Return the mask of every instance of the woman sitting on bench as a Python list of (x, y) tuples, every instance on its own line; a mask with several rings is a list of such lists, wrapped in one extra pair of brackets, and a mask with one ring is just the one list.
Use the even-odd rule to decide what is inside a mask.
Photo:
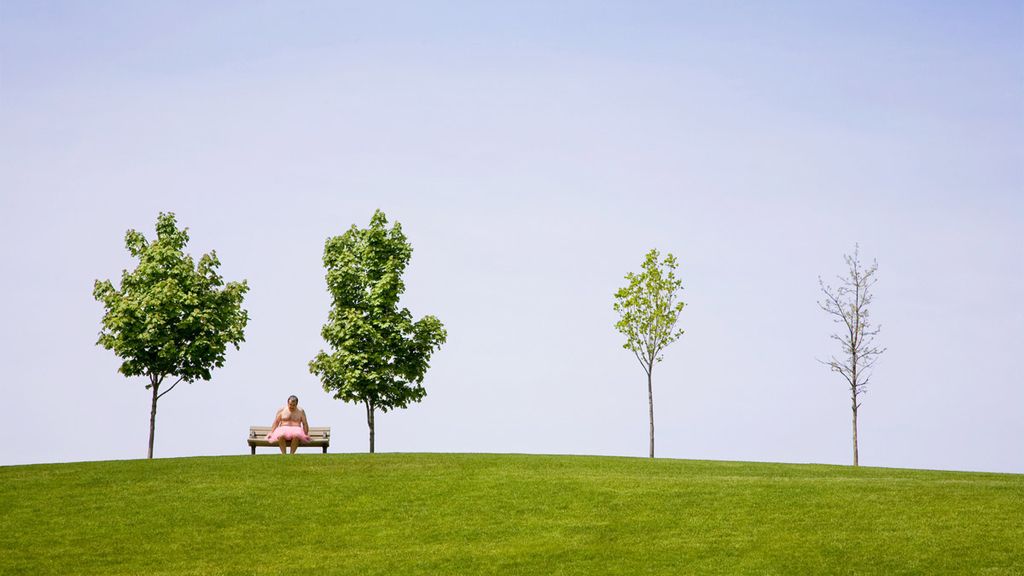
[(300, 442), (307, 442), (311, 439), (308, 433), (308, 422), (304, 410), (298, 407), (298, 397), (293, 395), (288, 398), (286, 406), (277, 411), (271, 430), (266, 439), (271, 443), (278, 442), (282, 454), (286, 454), (286, 446), (290, 441), (291, 453), (295, 453)]

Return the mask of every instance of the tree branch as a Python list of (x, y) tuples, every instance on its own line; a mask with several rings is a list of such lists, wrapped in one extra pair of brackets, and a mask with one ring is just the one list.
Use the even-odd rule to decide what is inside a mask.
[[(163, 396), (172, 390), (173, 390), (176, 385), (182, 381), (184, 377), (180, 377), (179, 379), (172, 384), (170, 388), (166, 389), (163, 393), (158, 394), (157, 399), (161, 398)], [(161, 382), (163, 379), (163, 377), (161, 377)]]
[(644, 370), (649, 376), (650, 374), (650, 370), (649, 370), (647, 365), (645, 364), (641, 358), (640, 354), (634, 350), (634, 354), (640, 364)]

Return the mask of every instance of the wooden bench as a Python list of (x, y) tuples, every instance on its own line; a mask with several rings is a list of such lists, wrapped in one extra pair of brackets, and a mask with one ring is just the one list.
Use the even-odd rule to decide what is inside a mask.
[[(266, 437), (271, 431), (271, 426), (251, 426), (247, 440), (251, 450), (251, 454), (255, 455), (257, 447), (279, 447), (279, 444), (267, 442)], [(310, 442), (301, 442), (298, 447), (321, 447), (324, 454), (326, 454), (330, 443), (330, 427), (310, 427), (308, 433), (311, 438)], [(289, 447), (291, 442), (286, 442)]]

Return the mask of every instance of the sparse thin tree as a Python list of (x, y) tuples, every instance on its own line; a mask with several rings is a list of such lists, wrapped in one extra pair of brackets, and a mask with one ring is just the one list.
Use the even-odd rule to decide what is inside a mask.
[(427, 315), (414, 322), (408, 308), (398, 308), (399, 298), (406, 289), (401, 277), (411, 258), (412, 248), (397, 221), (389, 229), (385, 214), (378, 209), (371, 219), (369, 228), (361, 229), (354, 225), (342, 235), (327, 239), (323, 255), (327, 284), (333, 302), (328, 321), (320, 333), (331, 349), (330, 354), (321, 350), (309, 364), (310, 371), (319, 377), (325, 390), (341, 401), (364, 404), (369, 431), (369, 453), (375, 452), (375, 412), (407, 407), (411, 403), (420, 401), (427, 394), (422, 384), (432, 353), (445, 342), (447, 333), (437, 317)]
[[(125, 236), (125, 245), (131, 255), (140, 261), (134, 271), (123, 270), (120, 290), (108, 280), (95, 281), (93, 294), (106, 310), (97, 344), (112, 351), (123, 360), (118, 372), (128, 377), (142, 376), (147, 379), (146, 389), (152, 390), (148, 458), (153, 458), (157, 401), (183, 381), (210, 380), (212, 368), (224, 366), (226, 347), (231, 344), (238, 350), (249, 316), (241, 306), (248, 287), (246, 281), (225, 283), (216, 271), (220, 264), (215, 251), (202, 255), (197, 264), (184, 250), (189, 240), (188, 229), (178, 229), (174, 213), (159, 213), (156, 224), (157, 238), (150, 243), (140, 232), (129, 230)], [(161, 390), (170, 378), (174, 381)]]
[(653, 249), (647, 253), (640, 273), (628, 273), (624, 278), (630, 283), (616, 292), (613, 308), (621, 317), (614, 327), (627, 337), (622, 347), (633, 352), (646, 374), (649, 405), (649, 457), (654, 459), (655, 447), (655, 433), (653, 399), (653, 369), (655, 364), (663, 359), (663, 350), (685, 332), (675, 328), (679, 315), (685, 304), (678, 299), (682, 286), (681, 280), (677, 279), (674, 272), (678, 265), (676, 258), (670, 253), (661, 261), (659, 251)]
[(871, 289), (875, 283), (878, 266), (876, 260), (866, 269), (859, 260), (859, 246), (855, 245), (854, 255), (843, 255), (848, 269), (846, 275), (837, 277), (839, 282), (836, 287), (826, 284), (819, 276), (819, 286), (825, 297), (818, 302), (820, 308), (831, 316), (834, 323), (839, 325), (837, 332), (830, 337), (840, 343), (840, 353), (826, 361), (818, 360), (840, 374), (848, 386), (851, 393), (853, 457), (853, 466), (859, 466), (858, 439), (858, 411), (871, 377), (871, 370), (877, 359), (885, 350), (874, 343), (881, 326), (873, 327), (869, 319), (869, 310), (873, 297)]

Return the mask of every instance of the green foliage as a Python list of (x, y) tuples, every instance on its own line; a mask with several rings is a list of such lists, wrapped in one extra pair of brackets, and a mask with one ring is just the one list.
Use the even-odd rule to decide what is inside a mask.
[(157, 238), (151, 243), (138, 231), (128, 230), (124, 242), (131, 255), (140, 261), (134, 271), (123, 270), (120, 291), (109, 280), (95, 281), (94, 295), (106, 310), (97, 344), (111, 350), (124, 361), (118, 371), (127, 376), (176, 376), (187, 382), (210, 379), (212, 368), (223, 366), (227, 344), (237, 347), (244, 339), (243, 332), (248, 320), (248, 313), (240, 307), (248, 287), (246, 281), (225, 283), (217, 272), (220, 263), (214, 251), (204, 254), (196, 265), (191, 256), (184, 253), (189, 237), (186, 229), (179, 230), (173, 213), (160, 213), (156, 223)]
[(685, 332), (674, 328), (685, 304), (677, 299), (683, 284), (676, 277), (674, 272), (678, 265), (676, 258), (670, 253), (661, 261), (659, 251), (653, 249), (647, 253), (640, 273), (628, 273), (624, 278), (630, 283), (615, 293), (614, 310), (621, 316), (615, 327), (627, 338), (623, 347), (634, 353), (646, 372), (650, 373), (654, 363), (662, 360), (662, 351)]
[(372, 217), (369, 228), (361, 229), (354, 225), (342, 235), (330, 238), (326, 241), (323, 259), (328, 289), (332, 298), (332, 307), (321, 333), (332, 352), (320, 351), (309, 364), (311, 372), (320, 378), (325, 390), (344, 402), (363, 403), (367, 409), (372, 451), (373, 412), (378, 409), (384, 412), (420, 401), (427, 394), (422, 384), (431, 356), (446, 340), (446, 330), (436, 317), (428, 315), (414, 322), (408, 309), (398, 307), (400, 297), (405, 289), (402, 275), (411, 258), (412, 248), (397, 222), (389, 229), (385, 214), (378, 210)]
[[(580, 574), (710, 574), (1007, 575), (1024, 573), (1024, 475), (778, 464), (593, 457), (463, 454), (301, 454), (289, 457), (262, 455), (0, 467), (0, 574), (202, 575), (355, 574), (363, 575), (512, 574), (521, 575)], [(285, 515), (288, 534), (279, 533)]]
[[(149, 380), (145, 387), (152, 390), (149, 456), (152, 457), (157, 400), (182, 381), (210, 380), (212, 368), (223, 366), (227, 344), (239, 347), (249, 315), (241, 306), (248, 287), (246, 281), (225, 283), (217, 272), (220, 263), (214, 251), (202, 256), (197, 264), (184, 251), (189, 239), (187, 229), (178, 230), (173, 213), (161, 213), (156, 222), (157, 237), (152, 243), (134, 229), (126, 232), (125, 243), (129, 253), (140, 261), (134, 271), (123, 270), (120, 290), (108, 280), (95, 281), (93, 294), (106, 310), (97, 344), (112, 351), (123, 360), (118, 370), (127, 377), (144, 376)], [(159, 388), (168, 375), (177, 379), (160, 394)]]

